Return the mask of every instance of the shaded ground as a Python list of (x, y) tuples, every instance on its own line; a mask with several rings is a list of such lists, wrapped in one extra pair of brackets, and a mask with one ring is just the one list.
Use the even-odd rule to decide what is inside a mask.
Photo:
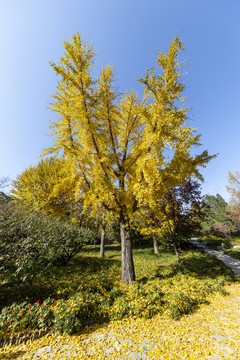
[[(91, 286), (92, 281), (112, 287), (112, 284), (120, 281), (121, 273), (121, 255), (119, 246), (107, 246), (105, 251), (106, 255), (105, 259), (99, 259), (99, 248), (87, 247), (71, 261), (68, 266), (56, 266), (47, 271), (42, 279), (33, 283), (16, 281), (11, 281), (0, 284), (0, 311), (4, 306), (9, 306), (13, 303), (21, 303), (24, 301), (34, 303), (38, 301), (42, 302), (49, 297), (56, 299), (67, 299), (77, 291), (79, 286), (85, 286), (88, 290)], [(134, 260), (137, 280), (142, 283), (154, 278), (165, 279), (170, 279), (181, 272), (177, 264), (175, 255), (172, 251), (160, 248), (160, 255), (154, 255), (152, 247), (143, 249), (134, 249)], [(222, 274), (227, 281), (233, 281), (233, 277), (230, 271), (219, 261), (203, 253), (189, 250), (183, 254), (183, 258), (185, 269), (200, 279), (217, 279)]]

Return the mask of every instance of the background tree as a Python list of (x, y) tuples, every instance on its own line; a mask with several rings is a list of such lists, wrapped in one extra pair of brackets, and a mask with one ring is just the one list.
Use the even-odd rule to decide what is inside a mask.
[(0, 203), (2, 203), (10, 201), (10, 197), (3, 192), (0, 191)]
[(77, 175), (70, 166), (71, 164), (66, 163), (63, 159), (51, 157), (40, 160), (37, 165), (30, 167), (22, 172), (12, 183), (12, 187), (11, 194), (18, 199), (29, 205), (37, 211), (42, 211), (42, 212), (52, 216), (57, 216), (64, 217), (68, 215), (74, 206), (74, 197)]
[(237, 171), (233, 173), (229, 171), (229, 184), (226, 189), (230, 192), (231, 196), (231, 197), (228, 208), (231, 217), (235, 222), (239, 232), (240, 230), (240, 173)]
[(153, 249), (155, 254), (159, 254), (159, 246), (158, 242), (159, 228), (159, 222), (154, 212), (155, 211), (149, 210), (151, 209), (142, 208), (134, 218), (133, 227), (135, 231), (147, 238), (152, 238), (153, 244)]
[(231, 194), (231, 195), (236, 197), (236, 198), (240, 199), (240, 174), (237, 170), (235, 173), (235, 174), (229, 171), (229, 186), (228, 184), (227, 189)]
[(148, 234), (158, 235), (167, 238), (169, 242), (174, 249), (180, 266), (182, 266), (180, 255), (181, 244), (190, 237), (199, 233), (201, 226), (201, 220), (204, 216), (200, 185), (197, 181), (189, 180), (183, 185), (179, 185), (175, 187), (169, 187), (164, 195), (156, 201), (154, 208), (147, 212), (147, 216), (145, 222), (145, 226), (142, 230), (143, 233)]
[(3, 190), (9, 185), (10, 179), (7, 177), (1, 177), (0, 180), (0, 202), (4, 202), (9, 200), (9, 197), (1, 190)]
[(198, 167), (203, 166), (211, 159), (206, 150), (196, 157), (190, 154), (191, 147), (199, 145), (199, 137), (191, 127), (186, 125), (188, 110), (181, 105), (185, 100), (181, 95), (184, 88), (178, 56), (183, 47), (182, 43), (177, 37), (172, 41), (166, 54), (159, 52), (157, 62), (162, 70), (161, 75), (153, 68), (146, 71), (144, 78), (139, 80), (144, 86), (144, 96), (141, 102), (133, 92), (119, 97), (113, 85), (114, 73), (110, 66), (103, 68), (99, 77), (94, 79), (92, 70), (94, 55), (93, 47), (82, 41), (81, 35), (73, 35), (73, 44), (65, 41), (64, 46), (66, 51), (58, 65), (52, 61), (51, 65), (60, 78), (57, 89), (49, 108), (61, 116), (51, 125), (54, 144), (50, 149), (46, 149), (43, 154), (61, 155), (65, 161), (75, 168), (79, 177), (75, 195), (83, 199), (85, 209), (91, 207), (94, 214), (101, 205), (111, 215), (119, 219), (120, 226), (122, 259), (122, 282), (128, 284), (135, 279), (135, 275), (130, 234), (130, 220), (133, 215), (143, 204), (155, 202), (156, 194), (160, 195), (164, 189), (184, 182), (186, 178), (192, 176), (201, 177)]
[(202, 228), (204, 233), (209, 234), (213, 234), (220, 237), (225, 237), (236, 231), (236, 227), (228, 212), (228, 205), (221, 195), (216, 194), (216, 196), (212, 195), (206, 195), (204, 198), (204, 203), (207, 205), (205, 209), (205, 218), (202, 224)]
[(8, 186), (10, 181), (11, 180), (7, 177), (1, 177), (0, 180), (0, 190), (2, 190)]
[[(51, 157), (50, 158), (42, 159), (38, 164), (23, 171), (12, 184), (12, 189), (11, 194), (17, 199), (22, 201), (31, 208), (56, 218), (60, 217), (63, 221), (72, 222), (79, 225), (80, 227), (89, 228), (95, 233), (94, 245), (99, 232), (99, 229), (102, 225), (102, 215), (99, 207), (97, 214), (93, 217), (90, 217), (91, 208), (90, 208), (83, 212), (83, 202), (80, 198), (75, 202), (75, 195), (77, 183), (77, 172), (66, 163), (63, 159)], [(104, 242), (104, 237), (102, 237), (102, 241)], [(104, 245), (102, 249), (103, 252)]]
[(102, 218), (101, 230), (101, 234), (100, 251), (100, 257), (103, 258), (104, 258), (105, 244), (106, 227), (106, 215), (107, 214), (103, 213)]

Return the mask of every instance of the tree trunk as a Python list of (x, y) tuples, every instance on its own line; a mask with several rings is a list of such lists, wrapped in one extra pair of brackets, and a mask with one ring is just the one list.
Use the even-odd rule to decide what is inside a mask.
[(132, 252), (132, 245), (131, 241), (129, 224), (128, 219), (126, 216), (121, 216), (120, 221), (120, 225), (121, 247), (122, 260), (121, 269), (121, 280), (123, 284), (131, 284), (132, 281), (135, 281), (135, 272), (133, 259)]
[(103, 214), (102, 225), (101, 232), (101, 236), (100, 251), (100, 258), (104, 258), (105, 242), (105, 235), (106, 225), (105, 218), (105, 214)]
[(154, 252), (155, 254), (159, 254), (159, 250), (157, 236), (156, 234), (153, 234), (153, 240)]
[(178, 250), (177, 246), (175, 242), (173, 242), (173, 244), (176, 256), (177, 256), (178, 263), (181, 268), (183, 268), (183, 266), (180, 258), (180, 254)]

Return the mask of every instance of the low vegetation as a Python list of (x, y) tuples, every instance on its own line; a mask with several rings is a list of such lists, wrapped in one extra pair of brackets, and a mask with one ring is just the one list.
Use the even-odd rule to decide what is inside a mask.
[(158, 255), (154, 254), (152, 248), (134, 249), (134, 257), (136, 266), (137, 280), (129, 286), (121, 284), (119, 269), (121, 265), (120, 245), (106, 246), (106, 255), (105, 259), (99, 259), (99, 247), (85, 246), (77, 256), (65, 267), (53, 266), (37, 283), (27, 282), (22, 282), (18, 284), (12, 280), (1, 284), (0, 299), (1, 308), (0, 323), (1, 333), (10, 334), (24, 330), (50, 327), (54, 331), (67, 334), (81, 333), (86, 325), (105, 323), (114, 319), (120, 320), (128, 317), (141, 318), (151, 318), (157, 314), (167, 314), (170, 318), (178, 319), (184, 314), (192, 313), (201, 304), (205, 303), (207, 295), (216, 291), (225, 294), (224, 285), (234, 281), (234, 274), (215, 258), (197, 250), (190, 249), (182, 256), (184, 269), (180, 269), (175, 256), (172, 250), (161, 247)]
[(217, 250), (223, 252), (227, 255), (240, 260), (240, 239), (236, 237), (234, 238), (225, 238), (219, 237), (212, 235), (208, 235), (210, 236), (203, 236), (199, 238), (199, 241), (202, 242), (212, 249)]
[(84, 244), (92, 241), (93, 237), (93, 233), (88, 229), (81, 228), (78, 226), (54, 219), (32, 210), (30, 211), (21, 205), (16, 205), (14, 202), (10, 201), (0, 205), (0, 280), (5, 280), (14, 278), (18, 281), (35, 280), (40, 277), (45, 271), (47, 267), (51, 268), (56, 263), (67, 265), (71, 258), (78, 254)]

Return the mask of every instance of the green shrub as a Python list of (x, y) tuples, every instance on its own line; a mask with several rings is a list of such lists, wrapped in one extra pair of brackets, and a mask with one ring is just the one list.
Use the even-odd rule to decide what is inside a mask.
[(123, 295), (123, 293), (120, 288), (116, 287), (113, 287), (108, 294), (108, 295), (110, 298), (111, 303), (112, 303), (119, 297)]
[(54, 327), (56, 331), (59, 331), (60, 333), (73, 334), (79, 333), (86, 325), (90, 325), (98, 323), (102, 323), (108, 320), (108, 316), (107, 312), (104, 308), (104, 301), (101, 307), (101, 302), (99, 298), (89, 297), (91, 298), (86, 298), (80, 294), (79, 294), (66, 301), (62, 301), (58, 307), (55, 317)]
[(3, 333), (14, 331), (14, 332), (18, 332), (27, 329), (37, 328), (40, 329), (53, 326), (54, 315), (51, 306), (55, 300), (48, 298), (41, 304), (39, 300), (35, 303), (31, 304), (26, 301), (19, 304), (13, 303), (11, 306), (3, 308), (0, 314), (0, 332)]
[(90, 276), (88, 280), (88, 282), (84, 281), (83, 280), (79, 286), (78, 285), (77, 291), (78, 293), (81, 292), (93, 293), (94, 294), (98, 293), (102, 295), (103, 295), (112, 290), (113, 288), (113, 284), (112, 279), (108, 278), (107, 278), (105, 274), (102, 277), (100, 274), (97, 276)]
[(111, 318), (115, 319), (120, 320), (127, 316), (129, 316), (131, 312), (130, 310), (131, 310), (127, 300), (126, 300), (125, 296), (119, 296), (115, 301), (111, 309)]
[(197, 304), (197, 301), (183, 293), (179, 292), (180, 293), (173, 294), (173, 296), (168, 299), (166, 307), (167, 312), (168, 316), (176, 320), (180, 318), (182, 314), (188, 314), (192, 312), (193, 310), (193, 306)]
[(69, 224), (53, 219), (47, 217), (34, 211), (30, 211), (25, 208), (17, 206), (12, 202), (4, 204), (0, 204), (0, 280), (5, 280), (14, 277), (22, 281), (34, 279), (34, 281), (44, 273), (47, 267), (51, 267), (54, 264), (59, 263), (65, 265), (77, 254), (79, 253), (84, 243), (93, 236), (90, 230), (80, 228), (73, 224)]

